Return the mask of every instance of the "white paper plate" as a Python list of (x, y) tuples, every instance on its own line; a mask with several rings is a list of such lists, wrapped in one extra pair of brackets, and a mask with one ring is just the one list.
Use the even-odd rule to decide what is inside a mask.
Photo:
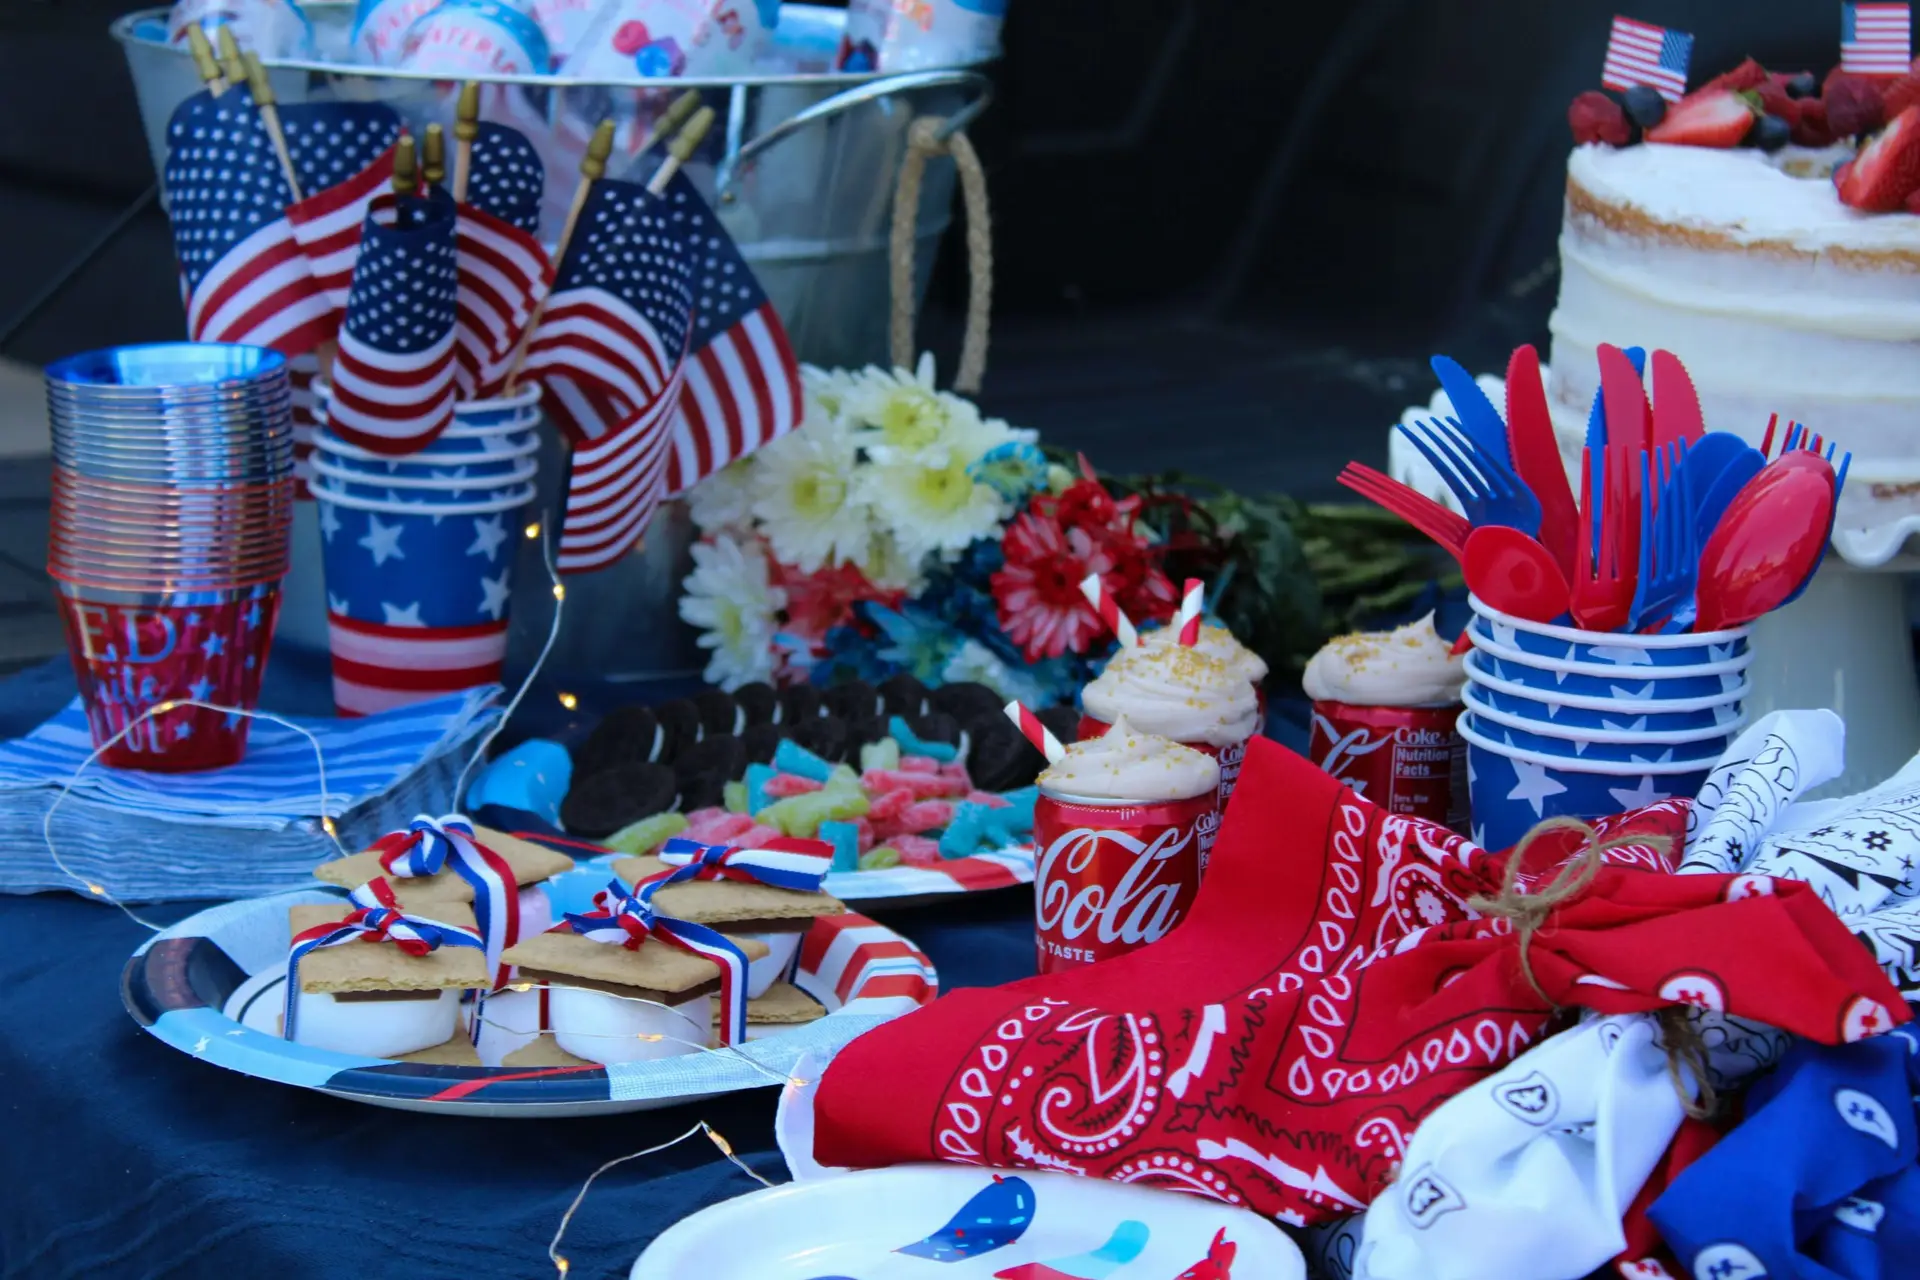
[(1080, 1280), (1300, 1280), (1306, 1269), (1299, 1249), (1275, 1225), (1247, 1211), (1195, 1196), (1051, 1173), (1001, 1173), (958, 1165), (917, 1165), (855, 1173), (751, 1193), (693, 1214), (662, 1234), (633, 1265), (629, 1280)]

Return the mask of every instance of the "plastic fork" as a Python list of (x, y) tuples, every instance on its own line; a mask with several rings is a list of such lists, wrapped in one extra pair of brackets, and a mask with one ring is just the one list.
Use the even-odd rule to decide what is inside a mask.
[[(1627, 625), (1630, 631), (1638, 632), (1667, 618), (1663, 630), (1679, 631), (1691, 624), (1699, 557), (1688, 476), (1683, 465), (1686, 441), (1675, 440), (1649, 454), (1642, 452), (1641, 525), (1643, 531), (1639, 557), (1639, 578)], [(1657, 489), (1658, 507), (1653, 506)]]
[(1454, 419), (1420, 421), (1417, 430), (1400, 423), (1397, 427), (1436, 470), (1461, 502), (1474, 526), (1498, 524), (1519, 529), (1537, 538), (1542, 516), (1538, 499), (1504, 460), (1477, 446)]
[(1339, 483), (1406, 521), (1411, 526), (1425, 534), (1464, 566), (1465, 543), (1473, 528), (1468, 520), (1418, 491), (1362, 463), (1350, 462), (1338, 477)]

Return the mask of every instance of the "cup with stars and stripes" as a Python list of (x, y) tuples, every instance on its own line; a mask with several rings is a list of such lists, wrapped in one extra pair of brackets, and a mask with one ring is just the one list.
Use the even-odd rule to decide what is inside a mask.
[(312, 484), (320, 530), (336, 708), (343, 715), (362, 715), (499, 680), (505, 656), (513, 573), (536, 497), (534, 453), (504, 453), (463, 463), (461, 452), (427, 453), (377, 460), (334, 454), (323, 422)]
[(244, 756), (249, 718), (191, 702), (247, 710), (256, 706), (278, 610), (294, 501), (292, 411), (285, 359), (265, 348), (203, 343), (172, 343), (106, 349), (59, 360), (45, 372), (53, 447), (48, 562), (91, 732), (108, 766), (184, 772), (233, 764)]

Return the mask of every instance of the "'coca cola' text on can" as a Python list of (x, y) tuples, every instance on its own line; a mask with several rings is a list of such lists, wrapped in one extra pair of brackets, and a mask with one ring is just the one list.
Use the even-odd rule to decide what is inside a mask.
[[(1248, 744), (1248, 739), (1223, 746), (1219, 746), (1203, 741), (1188, 741), (1180, 744), (1215, 758), (1219, 766), (1219, 784), (1217, 794), (1217, 808), (1223, 816), (1243, 767)], [(1076, 740), (1084, 741), (1104, 736), (1110, 728), (1109, 724), (1083, 712), (1076, 731)], [(1210, 835), (1201, 849), (1203, 871), (1210, 852), (1212, 841)]]
[(1315, 764), (1388, 812), (1427, 819), (1462, 832), (1466, 829), (1468, 796), (1465, 774), (1465, 745), (1454, 729), (1462, 707), (1457, 704), (1421, 707), (1359, 706), (1324, 700), (1312, 703), (1309, 756)]
[(1035, 809), (1036, 870), (1035, 891), (1038, 968), (1041, 973), (1058, 972), (1118, 956), (1164, 937), (1188, 914), (1199, 888), (1202, 844), (1210, 845), (1219, 820), (1213, 791), (1183, 799), (1145, 804), (1062, 795), (1042, 787)]

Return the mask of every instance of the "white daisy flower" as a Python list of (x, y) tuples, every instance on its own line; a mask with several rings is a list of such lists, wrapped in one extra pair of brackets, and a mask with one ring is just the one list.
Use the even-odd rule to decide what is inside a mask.
[(710, 535), (748, 527), (752, 513), (752, 495), (750, 485), (754, 464), (750, 457), (740, 459), (709, 476), (689, 491), (687, 497), (691, 518), (701, 533)]
[(825, 369), (810, 365), (801, 365), (801, 372), (803, 387), (809, 402), (809, 417), (816, 405), (823, 416), (829, 419), (840, 418), (847, 398), (856, 385), (857, 375), (845, 369)]
[(769, 679), (774, 671), (773, 639), (786, 599), (785, 591), (771, 585), (768, 558), (757, 542), (742, 543), (728, 534), (692, 546), (695, 568), (683, 582), (684, 593), (679, 602), (679, 617), (701, 631), (697, 644), (713, 651), (703, 676), (709, 682), (729, 691), (752, 681)]
[(902, 554), (915, 564), (930, 554), (953, 554), (997, 530), (1004, 513), (1004, 501), (991, 486), (977, 482), (969, 469), (974, 457), (952, 446), (914, 449), (879, 446), (870, 448), (869, 497), (884, 527), (891, 532)]
[(760, 450), (750, 478), (752, 509), (776, 559), (810, 573), (828, 565), (854, 560), (866, 553), (872, 532), (871, 511), (865, 495), (857, 449), (850, 434), (832, 420), (814, 416), (800, 428)]
[(934, 361), (930, 353), (922, 355), (915, 370), (868, 368), (854, 376), (842, 402), (846, 415), (860, 431), (856, 440), (864, 446), (914, 451), (944, 447), (982, 426), (979, 411), (969, 400), (936, 389)]

